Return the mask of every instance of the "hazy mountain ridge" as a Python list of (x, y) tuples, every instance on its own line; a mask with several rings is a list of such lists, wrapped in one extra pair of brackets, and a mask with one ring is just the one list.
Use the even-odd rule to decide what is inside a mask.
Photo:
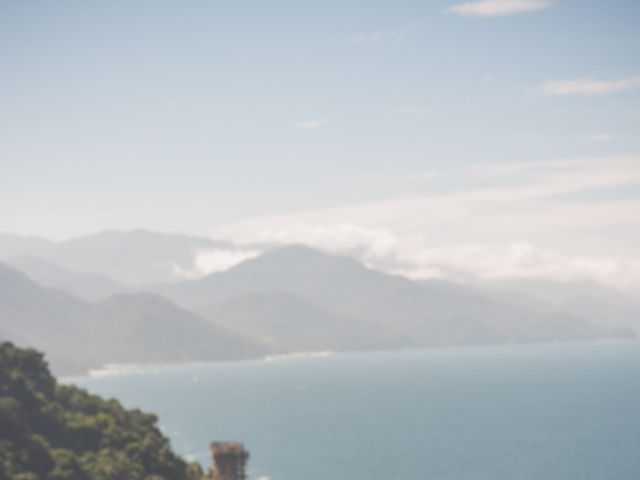
[(21, 256), (9, 259), (6, 264), (25, 274), (35, 282), (42, 286), (66, 291), (85, 300), (93, 301), (105, 299), (115, 294), (133, 292), (133, 288), (118, 282), (103, 274), (78, 272), (69, 270), (50, 262), (34, 257)]
[[(33, 282), (9, 267), (0, 267), (0, 336), (47, 350), (57, 368), (75, 370), (106, 363), (211, 360), (253, 357), (266, 353), (317, 350), (351, 350), (429, 346), (587, 340), (631, 336), (630, 327), (635, 327), (640, 303), (597, 286), (559, 289), (549, 282), (528, 285), (515, 283), (467, 285), (438, 280), (416, 281), (367, 268), (353, 258), (333, 255), (300, 245), (275, 248), (224, 271), (193, 280), (156, 284), (158, 276), (146, 267), (165, 255), (164, 267), (177, 251), (185, 263), (193, 262), (193, 245), (232, 245), (192, 237), (139, 232), (108, 232), (65, 242), (50, 242), (30, 238), (22, 250), (37, 248), (56, 261), (21, 257), (10, 260), (37, 281)], [(157, 295), (127, 292), (131, 288), (107, 277), (104, 270), (133, 260), (128, 268), (146, 270), (139, 278), (154, 278), (147, 288)], [(0, 236), (0, 248), (17, 253), (21, 237)], [(93, 255), (102, 257), (91, 264), (94, 274), (81, 273), (71, 268)], [(145, 255), (135, 260), (147, 242)], [(613, 312), (609, 318), (602, 318), (606, 311)], [(58, 263), (70, 258), (70, 265)]]
[(0, 329), (5, 339), (19, 341), (26, 345), (42, 349), (50, 355), (53, 368), (66, 373), (80, 373), (91, 367), (98, 367), (106, 363), (226, 360), (257, 357), (265, 353), (265, 349), (255, 342), (216, 326), (156, 295), (147, 293), (114, 295), (106, 301), (86, 302), (63, 292), (42, 288), (17, 271), (0, 264)]
[(175, 284), (158, 286), (156, 291), (166, 295), (174, 301), (186, 307), (197, 308), (244, 292), (267, 293), (288, 292), (302, 297), (313, 304), (326, 306), (339, 311), (354, 303), (354, 299), (360, 299), (373, 293), (386, 295), (391, 292), (414, 284), (410, 280), (368, 269), (352, 258), (327, 254), (311, 248), (299, 245), (294, 245), (271, 250), (256, 258), (244, 262), (224, 272), (210, 274), (200, 279), (186, 281)]
[(377, 349), (397, 348), (418, 345), (410, 336), (401, 334), (387, 327), (333, 313), (311, 304), (299, 297), (289, 293), (279, 292), (275, 293), (248, 293), (240, 294), (220, 303), (200, 308), (199, 313), (216, 324), (237, 332), (269, 345), (276, 352)]
[[(414, 282), (402, 277), (389, 275), (369, 269), (350, 258), (326, 254), (303, 246), (291, 246), (272, 250), (255, 259), (249, 260), (225, 272), (212, 274), (201, 279), (162, 287), (158, 291), (186, 307), (200, 309), (230, 297), (248, 293), (271, 294), (286, 292), (335, 314), (355, 319), (369, 325), (373, 324), (399, 332), (420, 345), (439, 345), (581, 340), (623, 336), (631, 332), (614, 332), (573, 314), (541, 304), (536, 307), (489, 296), (478, 289), (442, 281)], [(207, 317), (215, 321), (215, 312), (208, 311)]]
[(179, 279), (177, 272), (193, 269), (196, 253), (203, 251), (240, 248), (230, 242), (212, 240), (208, 238), (177, 234), (160, 233), (143, 230), (122, 231), (118, 230), (108, 230), (94, 234), (62, 241), (52, 241), (37, 237), (23, 237), (7, 234), (0, 234), (0, 261), (6, 261), (18, 257), (35, 257), (68, 270), (82, 273), (103, 275), (129, 286), (138, 286), (151, 283), (175, 281)]
[[(42, 285), (64, 290), (86, 299), (103, 298), (109, 294), (126, 292), (132, 283), (145, 288), (154, 283), (152, 290), (160, 292), (166, 291), (183, 305), (210, 304), (215, 300), (223, 300), (238, 291), (263, 291), (270, 280), (263, 277), (270, 275), (270, 267), (261, 276), (258, 264), (251, 264), (251, 270), (260, 276), (249, 284), (230, 288), (232, 294), (203, 284), (201, 280), (185, 281), (176, 274), (175, 266), (187, 268), (193, 266), (195, 253), (200, 249), (237, 248), (253, 248), (267, 251), (260, 263), (269, 258), (270, 249), (277, 255), (278, 250), (269, 245), (240, 247), (230, 242), (186, 235), (161, 233), (144, 230), (121, 231), (109, 230), (64, 241), (52, 241), (38, 237), (0, 234), (0, 260), (15, 267)], [(533, 308), (553, 309), (593, 318), (595, 312), (615, 313), (608, 317), (627, 318), (626, 324), (635, 324), (640, 310), (640, 299), (632, 298), (610, 288), (591, 282), (581, 281), (563, 282), (535, 279), (514, 279), (463, 284), (432, 280), (412, 282), (406, 278), (369, 270), (369, 278), (351, 279), (350, 284), (373, 279), (375, 274), (389, 278), (403, 289), (409, 282), (436, 288), (439, 284), (445, 288), (468, 292), (474, 290), (483, 295), (514, 303), (524, 302)], [(355, 274), (353, 265), (361, 265), (353, 258), (329, 256), (307, 247), (306, 262), (311, 271), (322, 276), (322, 268), (333, 268), (341, 277)], [(281, 274), (295, 284), (296, 273), (290, 268), (288, 272), (280, 268)], [(309, 264), (312, 251), (317, 253), (315, 267)], [(166, 288), (166, 283), (177, 283), (182, 286)], [(216, 282), (214, 274), (209, 276), (211, 284)], [(606, 321), (605, 315), (599, 314), (599, 321)], [(222, 298), (211, 299), (212, 293)], [(229, 288), (228, 276), (224, 288)], [(342, 265), (342, 270), (336, 267), (337, 263)], [(282, 255), (282, 262), (289, 261)], [(338, 300), (331, 297), (331, 304)]]
[(514, 298), (518, 302), (527, 302), (546, 305), (546, 306), (588, 319), (595, 323), (612, 327), (624, 327), (631, 328), (640, 334), (640, 301), (622, 293), (590, 281), (574, 282), (553, 282), (527, 279), (485, 283), (477, 287), (494, 296), (498, 295), (506, 299)]

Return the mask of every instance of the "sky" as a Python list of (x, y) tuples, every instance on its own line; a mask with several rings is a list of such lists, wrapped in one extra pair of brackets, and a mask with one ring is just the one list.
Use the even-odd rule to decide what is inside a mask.
[(371, 266), (417, 278), (499, 278), (531, 276), (559, 279), (588, 278), (640, 293), (640, 3), (634, 0), (495, 0), (473, 1), (422, 0), (230, 1), (72, 1), (0, 0), (0, 232), (62, 239), (110, 228), (143, 228), (227, 238), (239, 242), (298, 242), (357, 256)]

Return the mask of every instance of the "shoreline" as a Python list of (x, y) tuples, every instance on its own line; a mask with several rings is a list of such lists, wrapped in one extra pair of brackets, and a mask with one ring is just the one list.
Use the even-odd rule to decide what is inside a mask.
[(204, 367), (212, 365), (247, 364), (254, 363), (268, 365), (272, 365), (294, 360), (315, 359), (325, 359), (338, 355), (351, 355), (379, 353), (422, 352), (445, 353), (468, 353), (479, 350), (521, 348), (559, 347), (567, 345), (579, 345), (583, 346), (618, 343), (623, 344), (640, 344), (640, 338), (630, 338), (626, 339), (602, 339), (579, 341), (536, 342), (526, 343), (492, 344), (472, 345), (452, 345), (413, 347), (393, 349), (349, 350), (341, 351), (324, 350), (316, 351), (303, 351), (268, 355), (253, 358), (204, 361), (160, 362), (109, 363), (99, 367), (89, 369), (83, 374), (59, 375), (60, 383), (72, 383), (76, 380), (99, 379), (122, 376), (154, 374), (191, 367)]

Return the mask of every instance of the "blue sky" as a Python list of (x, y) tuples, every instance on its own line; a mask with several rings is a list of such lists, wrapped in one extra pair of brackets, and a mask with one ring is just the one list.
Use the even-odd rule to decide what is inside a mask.
[[(639, 261), (639, 222), (632, 213), (640, 201), (640, 2), (615, 0), (355, 1), (10, 1), (0, 1), (0, 230), (62, 238), (106, 228), (145, 228), (196, 233), (242, 232), (242, 239), (259, 235), (286, 240), (292, 217), (305, 228), (339, 232), (346, 226), (404, 237), (410, 234), (427, 238), (420, 247), (403, 245), (402, 250), (438, 249), (444, 245), (490, 249), (497, 256), (524, 244), (564, 258), (576, 254), (592, 260), (608, 256), (625, 265)], [(362, 212), (346, 215), (354, 209), (396, 204), (404, 212), (408, 201), (458, 194), (492, 194), (519, 186), (544, 191), (535, 204), (518, 205), (517, 219), (545, 208), (560, 211), (577, 204), (585, 218), (603, 218), (558, 231), (550, 215), (537, 219), (538, 235), (516, 228), (512, 217), (491, 234), (443, 235), (433, 230), (456, 216), (442, 210), (429, 225), (413, 221), (426, 216), (426, 210), (411, 210), (414, 217), (401, 228)], [(571, 188), (550, 193), (537, 187), (561, 180)], [(495, 215), (487, 212), (485, 225), (501, 224)], [(589, 214), (596, 205), (601, 216)]]

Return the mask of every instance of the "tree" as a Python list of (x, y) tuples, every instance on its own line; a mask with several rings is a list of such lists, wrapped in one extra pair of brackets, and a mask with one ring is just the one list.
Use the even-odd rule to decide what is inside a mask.
[(105, 400), (73, 386), (59, 385), (50, 372), (42, 354), (32, 349), (20, 349), (9, 343), (0, 343), (0, 480), (199, 480), (205, 477), (199, 464), (187, 462), (171, 450), (169, 441), (159, 430), (156, 416), (137, 410), (125, 410), (117, 400)]

